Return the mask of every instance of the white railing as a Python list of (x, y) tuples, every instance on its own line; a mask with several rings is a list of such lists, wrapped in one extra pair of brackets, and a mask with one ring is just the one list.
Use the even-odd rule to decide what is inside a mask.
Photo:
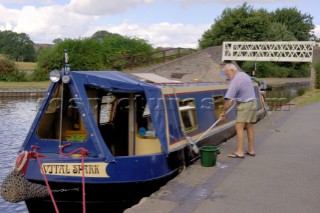
[(288, 41), (286, 42), (224, 42), (223, 44), (222, 61), (230, 60), (243, 61), (273, 61), (296, 62), (312, 62), (313, 52), (313, 47), (320, 44), (313, 41)]

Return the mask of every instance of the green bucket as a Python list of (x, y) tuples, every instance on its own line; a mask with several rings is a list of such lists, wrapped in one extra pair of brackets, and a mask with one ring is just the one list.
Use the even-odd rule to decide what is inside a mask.
[(204, 146), (200, 148), (200, 152), (201, 164), (203, 167), (210, 167), (215, 166), (216, 163), (217, 153), (219, 149), (217, 146)]

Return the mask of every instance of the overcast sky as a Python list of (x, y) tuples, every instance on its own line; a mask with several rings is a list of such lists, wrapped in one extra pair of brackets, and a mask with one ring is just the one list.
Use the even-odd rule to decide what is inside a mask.
[[(210, 28), (215, 19), (219, 17), (225, 8), (234, 8), (241, 5), (245, 1), (235, 0), (0, 0), (0, 30), (9, 30), (20, 33), (22, 32), (28, 34), (31, 40), (37, 43), (50, 43), (57, 38), (79, 38), (88, 37), (101, 30), (128, 36), (141, 38), (146, 40), (154, 47), (186, 47), (196, 48), (198, 41), (203, 33)], [(271, 12), (278, 8), (289, 7), (295, 7), (303, 13), (308, 13), (314, 17), (313, 22), (317, 27), (315, 31), (316, 35), (320, 38), (320, 4), (319, 0), (248, 0), (247, 2), (256, 9), (264, 8)]]

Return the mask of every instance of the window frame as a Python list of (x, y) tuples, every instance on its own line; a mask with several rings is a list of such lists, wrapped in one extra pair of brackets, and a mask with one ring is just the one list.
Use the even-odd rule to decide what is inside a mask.
[[(196, 102), (194, 98), (187, 98), (185, 99), (181, 99), (177, 100), (177, 104), (179, 113), (180, 124), (182, 129), (185, 133), (188, 133), (193, 132), (198, 129), (198, 122), (196, 108)], [(191, 126), (191, 127), (186, 128), (185, 123), (183, 117), (182, 112), (187, 112), (185, 111), (189, 112), (187, 113)], [(184, 103), (188, 101), (189, 103), (190, 101), (193, 103), (193, 107), (188, 104), (187, 107), (185, 105), (181, 106), (181, 103)], [(184, 107), (186, 108), (181, 108)]]

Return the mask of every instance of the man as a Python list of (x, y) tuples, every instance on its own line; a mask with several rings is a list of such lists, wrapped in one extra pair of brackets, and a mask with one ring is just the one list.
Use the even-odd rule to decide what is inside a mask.
[[(256, 108), (257, 104), (253, 85), (250, 76), (243, 72), (237, 71), (236, 65), (230, 64), (226, 64), (223, 69), (222, 74), (228, 77), (231, 81), (229, 87), (225, 96), (226, 101), (224, 105), (224, 109), (220, 115), (221, 120), (225, 120), (227, 110), (233, 105), (231, 104), (236, 104), (237, 112), (236, 122), (235, 127), (237, 135), (237, 143), (238, 147), (236, 151), (228, 156), (234, 158), (244, 158), (244, 154), (255, 157), (254, 142), (254, 136), (253, 123), (256, 122)], [(247, 132), (248, 142), (248, 147), (245, 153), (244, 152), (244, 128)]]

